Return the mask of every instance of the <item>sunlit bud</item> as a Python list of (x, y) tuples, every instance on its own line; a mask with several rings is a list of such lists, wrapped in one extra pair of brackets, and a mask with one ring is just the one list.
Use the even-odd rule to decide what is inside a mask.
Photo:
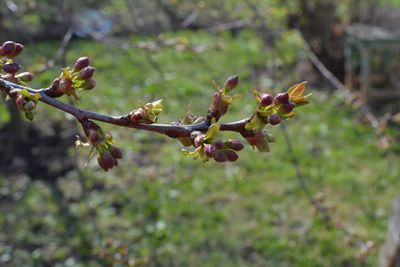
[(145, 110), (143, 108), (139, 108), (139, 109), (132, 111), (129, 115), (130, 119), (133, 124), (137, 124), (143, 119), (146, 114)]
[(5, 63), (3, 66), (3, 70), (7, 73), (13, 74), (17, 73), (20, 69), (20, 65), (16, 63)]
[(239, 140), (229, 139), (225, 142), (225, 143), (227, 147), (236, 151), (241, 151), (244, 147), (244, 146)]
[(224, 85), (225, 90), (228, 92), (235, 88), (238, 84), (239, 82), (239, 76), (235, 75), (237, 76), (232, 76), (227, 79)]
[(95, 68), (94, 68), (90, 66), (83, 68), (79, 73), (78, 77), (81, 79), (86, 80), (91, 79), (95, 71)]
[(76, 72), (81, 70), (84, 69), (84, 68), (89, 66), (89, 58), (87, 57), (80, 57), (80, 59), (79, 57), (75, 63), (73, 71), (74, 70)]
[(228, 150), (224, 151), (226, 159), (229, 161), (233, 162), (237, 160), (238, 158), (238, 156), (236, 152), (232, 150)]
[(197, 147), (201, 146), (204, 142), (204, 135), (202, 134), (198, 134), (194, 139), (194, 143), (195, 147)]
[(57, 78), (55, 79), (54, 79), (51, 85), (51, 89), (55, 91), (59, 89), (60, 84), (60, 80), (61, 79)]
[(24, 106), (26, 102), (26, 101), (22, 95), (20, 95), (15, 99), (15, 103), (18, 109), (23, 110), (24, 110)]
[(18, 43), (16, 43), (16, 45), (14, 53), (8, 57), (14, 57), (20, 54), (23, 50), (24, 46)]
[(209, 157), (211, 157), (215, 154), (217, 150), (215, 146), (211, 144), (206, 144), (204, 148), (204, 150), (205, 154)]
[(110, 151), (111, 155), (116, 159), (122, 159), (122, 153), (120, 149), (121, 148), (119, 148), (115, 146), (111, 146)]
[(59, 86), (59, 90), (64, 93), (70, 93), (74, 90), (72, 81), (71, 80), (67, 78), (64, 78), (60, 80)]
[(260, 105), (263, 106), (268, 106), (272, 104), (274, 100), (274, 97), (270, 94), (262, 94), (260, 97)]
[(289, 99), (289, 97), (288, 93), (280, 93), (276, 95), (274, 99), (274, 104), (277, 105), (288, 103)]
[(268, 116), (268, 122), (272, 125), (278, 125), (281, 121), (281, 120), (278, 114), (272, 114)]
[(288, 113), (292, 112), (292, 111), (296, 105), (292, 102), (288, 102), (288, 103), (283, 104), (282, 108), (283, 112)]
[(25, 82), (29, 82), (33, 80), (34, 76), (34, 74), (30, 72), (23, 72), (21, 73), (17, 75), (16, 74), (16, 78), (18, 78), (22, 81)]
[(6, 56), (10, 54), (13, 54), (16, 48), (16, 43), (12, 41), (6, 41), (8, 42), (4, 42), (1, 46), (1, 49), (2, 55), (6, 55)]
[(215, 153), (213, 157), (215, 161), (220, 162), (225, 162), (227, 161), (225, 153), (222, 151)]

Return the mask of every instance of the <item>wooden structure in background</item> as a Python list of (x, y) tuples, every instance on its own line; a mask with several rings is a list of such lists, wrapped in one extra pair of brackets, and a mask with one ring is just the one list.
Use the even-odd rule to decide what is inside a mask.
[(360, 24), (356, 24), (347, 28), (346, 32), (345, 51), (345, 80), (347, 88), (360, 91), (362, 97), (369, 103), (374, 103), (396, 99), (400, 99), (400, 32), (389, 31), (379, 27)]
[(400, 267), (400, 194), (393, 203), (393, 209), (388, 225), (388, 231), (387, 236), (386, 243), (381, 252), (380, 259), (380, 267)]

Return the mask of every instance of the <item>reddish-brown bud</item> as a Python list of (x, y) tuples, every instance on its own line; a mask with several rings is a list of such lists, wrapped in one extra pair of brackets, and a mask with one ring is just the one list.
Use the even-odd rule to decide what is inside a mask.
[(276, 95), (274, 99), (274, 104), (277, 105), (288, 103), (289, 99), (289, 97), (288, 93), (280, 93)]
[(4, 43), (3, 43), (0, 48), (0, 55), (10, 57), (14, 57), (21, 53), (24, 47), (21, 44), (13, 42), (14, 41), (8, 41)]
[(116, 159), (122, 159), (122, 154), (121, 149), (115, 146), (111, 146), (110, 151), (111, 155)]
[(91, 89), (95, 88), (96, 84), (96, 81), (92, 79), (87, 79), (89, 80), (86, 80), (82, 86), (82, 89), (85, 90), (93, 90)]
[(232, 150), (228, 150), (224, 151), (226, 159), (229, 161), (233, 162), (237, 160), (238, 158), (238, 156), (236, 152)]
[(103, 152), (101, 156), (99, 155), (97, 159), (98, 159), (98, 163), (101, 168), (105, 171), (109, 171), (108, 170), (113, 168), (114, 164), (114, 160), (112, 156), (109, 152)]
[(59, 85), (59, 89), (62, 93), (66, 93), (68, 94), (72, 93), (74, 89), (73, 84), (71, 80), (67, 78), (63, 78), (62, 80), (61, 78)]
[(133, 124), (137, 124), (144, 118), (145, 114), (145, 110), (142, 108), (138, 108), (140, 109), (135, 110), (130, 113), (129, 112), (129, 117), (131, 121)]
[(194, 143), (195, 147), (197, 147), (201, 146), (204, 142), (204, 137), (206, 137), (202, 134), (198, 134), (194, 139)]
[(235, 75), (237, 76), (232, 76), (227, 79), (224, 85), (225, 90), (228, 92), (235, 88), (238, 84), (239, 82), (239, 76)]
[(98, 131), (98, 130), (93, 129), (89, 129), (88, 132), (88, 143), (92, 145), (98, 144), (100, 141), (100, 135)]
[(89, 58), (87, 57), (80, 57), (80, 59), (79, 57), (75, 63), (73, 71), (77, 72), (89, 66)]
[(260, 97), (260, 105), (263, 106), (268, 106), (272, 104), (274, 100), (274, 97), (270, 94), (262, 94)]
[(204, 148), (204, 150), (205, 154), (209, 157), (211, 157), (215, 154), (217, 150), (215, 146), (211, 144), (206, 144)]
[(3, 65), (3, 69), (6, 73), (13, 74), (17, 73), (20, 69), (20, 65), (16, 63), (6, 63)]
[(83, 68), (79, 73), (78, 78), (79, 76), (79, 79), (87, 80), (91, 78), (92, 78), (93, 75), (95, 71), (95, 68), (94, 68), (90, 66)]
[(225, 153), (222, 151), (215, 153), (213, 157), (215, 161), (220, 162), (225, 162), (227, 161)]
[(294, 104), (296, 103), (290, 102), (283, 104), (282, 109), (284, 113), (288, 113), (292, 112), (292, 111), (296, 105)]
[(17, 56), (23, 51), (24, 47), (24, 46), (18, 43), (16, 43), (15, 51), (14, 51), (13, 55), (10, 55), (10, 57), (14, 57)]
[(15, 103), (18, 109), (23, 110), (24, 110), (24, 106), (26, 102), (26, 101), (22, 95), (21, 94), (17, 96), (15, 100)]
[(30, 72), (23, 72), (21, 73), (17, 75), (16, 74), (16, 78), (17, 78), (24, 82), (29, 82), (33, 80), (34, 76), (34, 74)]
[(214, 143), (214, 146), (219, 150), (223, 148), (224, 148), (224, 143), (221, 139), (217, 139)]
[(225, 142), (225, 143), (227, 147), (236, 151), (241, 151), (244, 147), (244, 146), (239, 140), (229, 139)]
[(268, 116), (268, 122), (272, 125), (278, 125), (281, 121), (281, 120), (278, 114), (272, 114)]

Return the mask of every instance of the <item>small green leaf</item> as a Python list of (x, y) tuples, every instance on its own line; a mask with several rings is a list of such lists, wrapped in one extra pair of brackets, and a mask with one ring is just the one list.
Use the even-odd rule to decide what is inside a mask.
[(25, 112), (25, 116), (28, 120), (33, 121), (34, 117), (32, 112), (28, 111), (29, 112)]
[(220, 128), (220, 125), (216, 123), (215, 123), (211, 125), (205, 135), (204, 140), (206, 142), (212, 142), (212, 140), (218, 136)]

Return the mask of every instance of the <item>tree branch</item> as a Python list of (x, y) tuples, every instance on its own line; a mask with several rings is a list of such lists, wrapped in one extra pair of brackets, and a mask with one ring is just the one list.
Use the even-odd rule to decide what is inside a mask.
[[(206, 132), (210, 126), (209, 122), (205, 121), (189, 125), (173, 124), (145, 124), (143, 123), (133, 124), (126, 115), (120, 116), (112, 116), (86, 110), (67, 104), (47, 95), (49, 88), (35, 89), (16, 84), (0, 78), (0, 91), (6, 94), (15, 89), (20, 90), (26, 89), (32, 94), (40, 93), (40, 101), (57, 109), (73, 115), (80, 122), (89, 119), (119, 126), (132, 128), (164, 134), (174, 138), (181, 137), (189, 137), (193, 131), (199, 131)], [(246, 131), (244, 127), (247, 122), (249, 122), (250, 118), (246, 118), (241, 120), (227, 123), (220, 123), (220, 131), (230, 131), (242, 133)]]

